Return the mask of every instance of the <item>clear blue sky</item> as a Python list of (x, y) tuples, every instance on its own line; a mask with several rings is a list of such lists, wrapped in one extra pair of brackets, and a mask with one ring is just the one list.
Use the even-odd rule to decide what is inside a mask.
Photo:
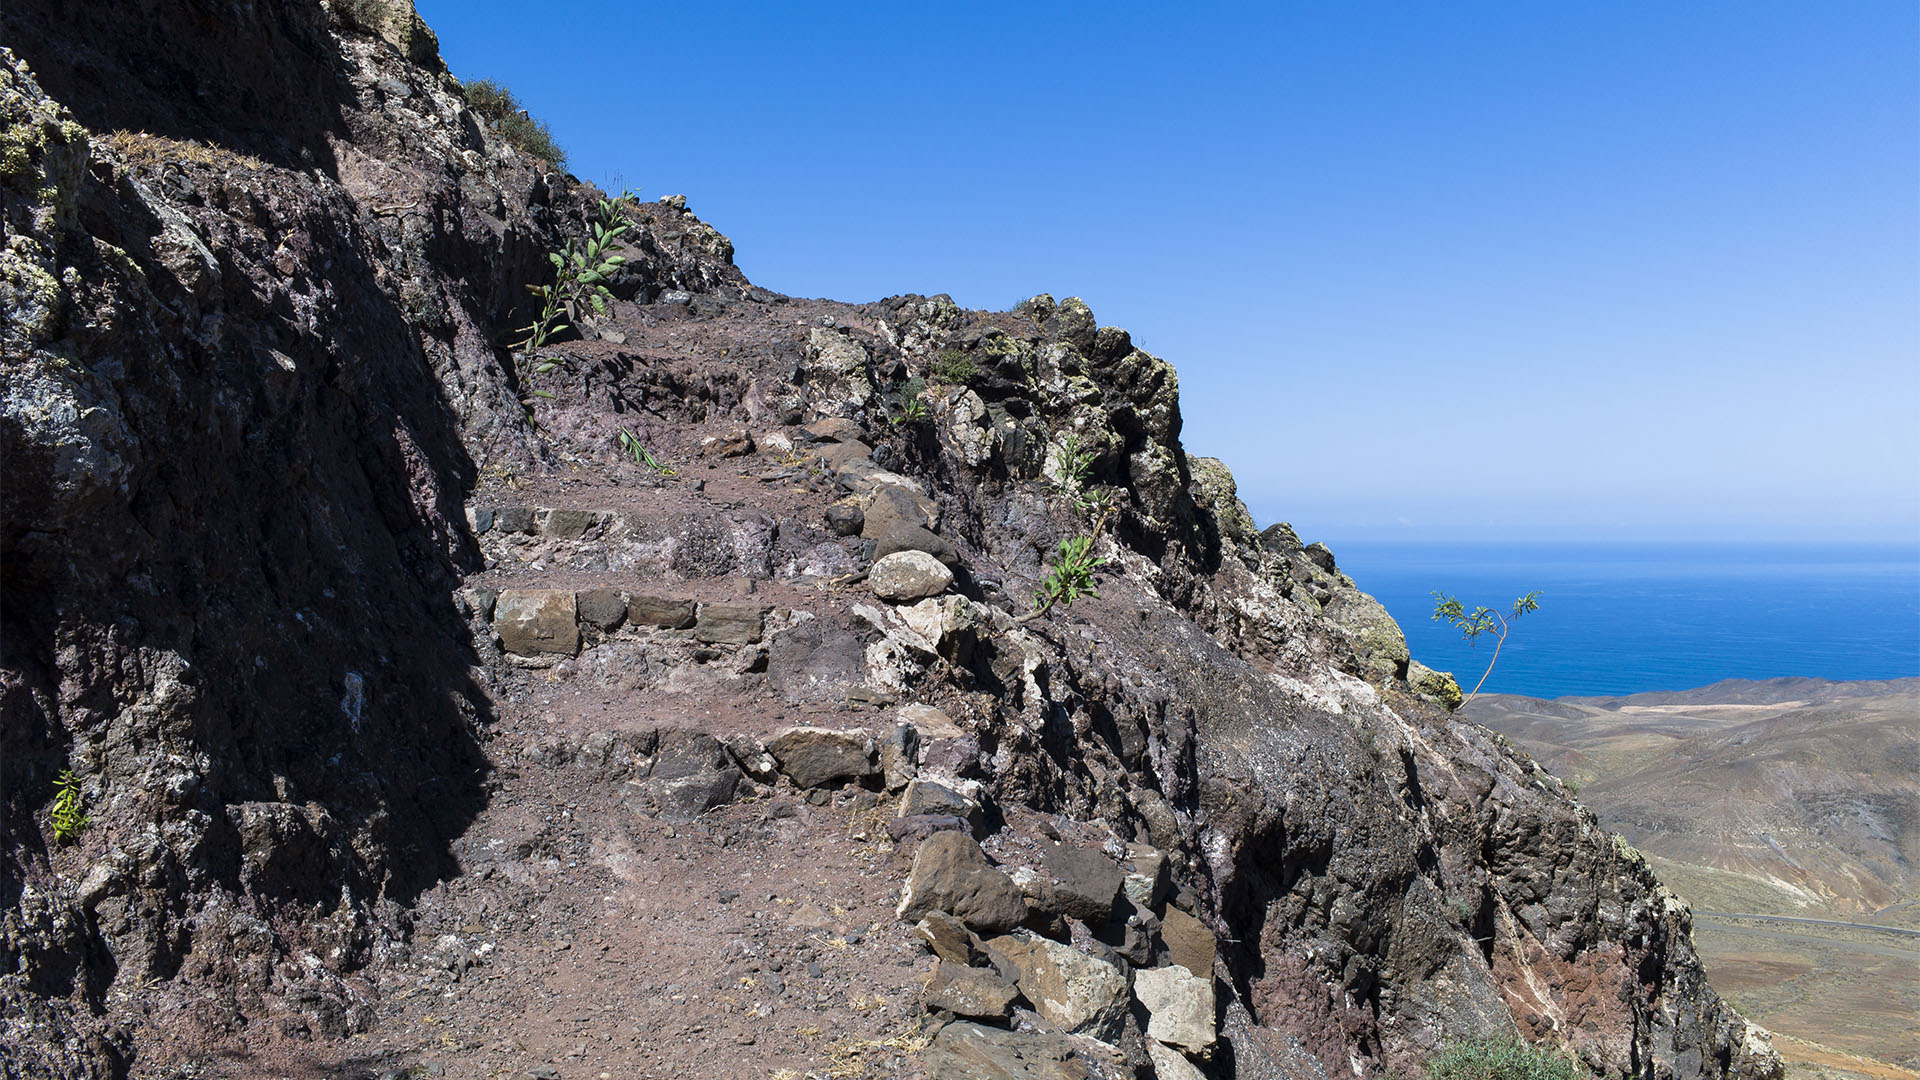
[(692, 209), (734, 239), (740, 265), (757, 283), (789, 293), (861, 301), (901, 292), (948, 293), (967, 306), (1001, 308), (1037, 291), (1076, 296), (1180, 368), (1189, 450), (1225, 458), (1261, 521), (1290, 520), (1309, 538), (1879, 539), (1920, 537), (1920, 9), (1909, 0), (1794, 2), (1083, 4), (617, 4), (420, 0), (456, 75), (501, 78), (553, 127), (581, 178), (688, 196)]

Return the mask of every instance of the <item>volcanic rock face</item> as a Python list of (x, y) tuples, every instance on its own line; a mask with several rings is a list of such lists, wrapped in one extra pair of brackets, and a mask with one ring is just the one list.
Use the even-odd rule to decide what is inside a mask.
[[(1659, 1080), (1770, 1074), (1773, 1055), (1704, 983), (1688, 939), (1688, 912), (1535, 766), (1431, 705), (1447, 687), (1413, 664), (1399, 630), (1318, 545), (1252, 523), (1224, 465), (1184, 453), (1175, 372), (1076, 301), (1038, 297), (1010, 313), (964, 312), (942, 296), (855, 306), (790, 301), (750, 286), (731, 265), (731, 244), (672, 199), (636, 207), (614, 313), (553, 353), (561, 369), (539, 383), (498, 344), (525, 323), (524, 294), (597, 195), (503, 144), (468, 113), (425, 28), (401, 0), (273, 0), (215, 17), (182, 0), (95, 7), (16, 0), (0, 11), (0, 316), (0, 511), (0, 1040), (7, 1076), (120, 1076), (178, 1032), (237, 1053), (266, 1040), (340, 1040), (395, 1014), (377, 989), (426, 963), (460, 974), (480, 953), (415, 940), (413, 922), (451, 893), (522, 886), (525, 868), (470, 875), (470, 853), (539, 848), (492, 837), (494, 805), (576, 775), (582, 805), (679, 828), (785, 792), (761, 822), (773, 837), (806, 806), (879, 814), (856, 830), (905, 886), (901, 912), (944, 957), (932, 1007), (978, 1020), (941, 1029), (912, 1068), (988, 1070), (1018, 1058), (1048, 1076), (1300, 1071), (1406, 1074), (1445, 1039), (1507, 1031), (1574, 1050), (1598, 1074)], [(1020, 623), (1061, 539), (1089, 533), (1088, 492), (1109, 498), (1099, 595)], [(663, 717), (657, 727), (578, 732), (557, 714), (586, 686)], [(73, 769), (88, 822), (63, 841), (49, 818), (61, 770)], [(886, 714), (818, 725), (779, 718), (833, 707)], [(626, 428), (681, 475), (646, 468), (615, 435)], [(535, 734), (505, 745), (501, 717)]]

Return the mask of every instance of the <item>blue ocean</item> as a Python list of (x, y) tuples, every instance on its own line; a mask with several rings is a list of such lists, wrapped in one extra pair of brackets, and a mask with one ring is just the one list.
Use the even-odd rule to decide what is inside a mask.
[(1470, 609), (1478, 605), (1508, 610), (1519, 595), (1538, 589), (1540, 608), (1517, 623), (1483, 692), (1515, 693), (1544, 698), (1688, 689), (1726, 679), (1801, 676), (1851, 680), (1920, 676), (1920, 544), (1764, 544), (1406, 543), (1371, 541), (1328, 542), (1341, 569), (1384, 604), (1406, 632), (1414, 656), (1434, 669), (1450, 670), (1469, 689), (1487, 665), (1491, 641), (1469, 649), (1456, 630), (1431, 620), (1435, 590), (1455, 595)]

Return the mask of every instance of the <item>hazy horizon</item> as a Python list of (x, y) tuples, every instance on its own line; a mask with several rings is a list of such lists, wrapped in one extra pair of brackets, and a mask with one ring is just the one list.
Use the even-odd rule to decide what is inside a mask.
[(1038, 291), (1085, 297), (1097, 316), (1179, 367), (1189, 450), (1227, 460), (1258, 518), (1291, 521), (1304, 537), (1900, 540), (1920, 537), (1920, 109), (1920, 10), (1907, 3), (1856, 4), (1211, 6), (1170, 17), (1162, 5), (799, 8), (756, 3), (655, 10), (587, 2), (529, 14), (523, 4), (421, 2), (456, 75), (500, 78), (553, 127), (579, 177), (657, 197), (675, 192), (736, 242), (740, 266), (759, 284), (789, 293), (860, 301), (903, 292), (947, 293), (966, 306), (1002, 309)]

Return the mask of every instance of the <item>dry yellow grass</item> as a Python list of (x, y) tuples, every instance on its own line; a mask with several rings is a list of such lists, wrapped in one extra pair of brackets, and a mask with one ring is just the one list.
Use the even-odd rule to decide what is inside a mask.
[(208, 168), (227, 169), (239, 168), (257, 172), (266, 166), (257, 158), (214, 145), (140, 132), (115, 130), (99, 138), (130, 166), (144, 170), (156, 170), (167, 164), (189, 164)]

